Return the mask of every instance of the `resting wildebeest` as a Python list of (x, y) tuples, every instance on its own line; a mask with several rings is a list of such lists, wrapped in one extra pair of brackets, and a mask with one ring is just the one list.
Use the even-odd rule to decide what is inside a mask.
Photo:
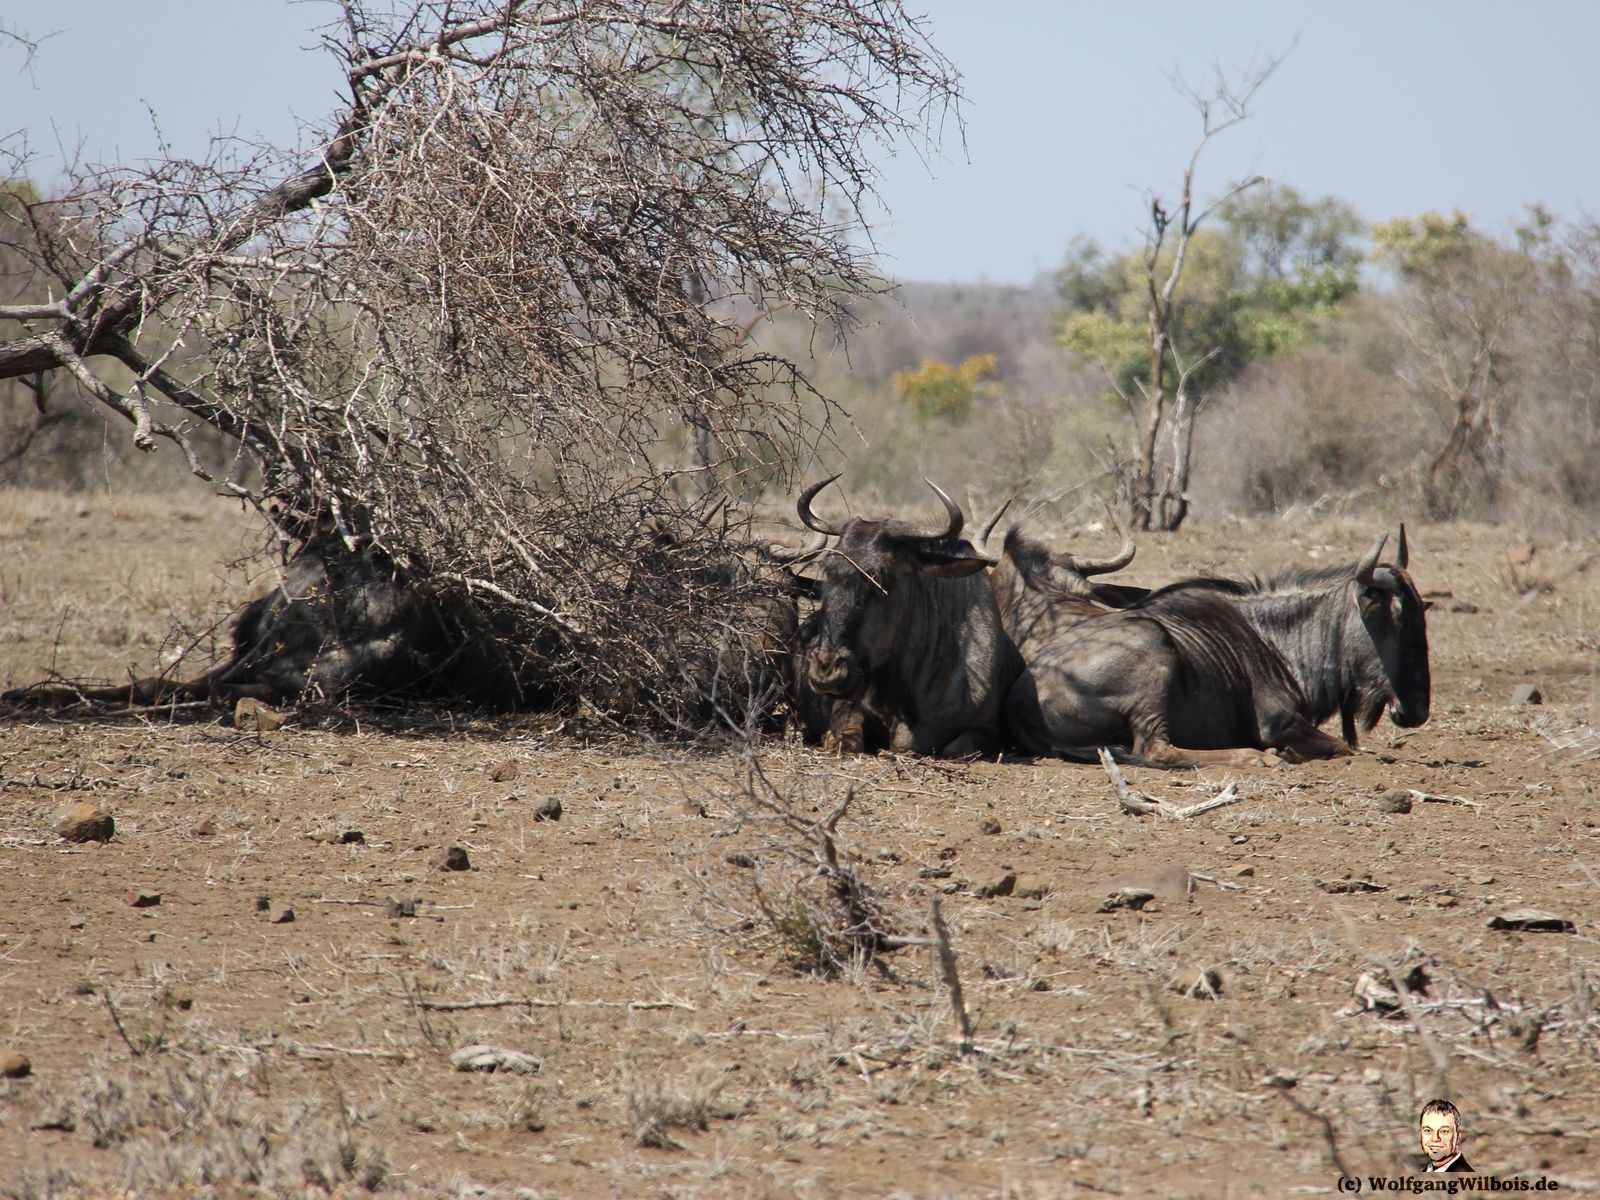
[[(350, 545), (329, 525), (314, 535), (284, 564), (276, 588), (242, 608), (233, 626), (231, 655), (199, 678), (148, 677), (111, 687), (41, 686), (8, 692), (0, 700), (21, 707), (58, 708), (80, 703), (125, 707), (195, 700), (230, 705), (244, 697), (274, 703), (416, 698), (493, 709), (545, 708), (595, 681), (587, 671), (593, 649), (577, 632), (566, 642), (485, 610), (454, 591), (444, 591), (401, 570), (367, 538)], [(609, 685), (619, 710), (653, 717), (684, 730), (765, 720), (792, 689), (799, 597), (807, 584), (788, 569), (822, 551), (825, 537), (797, 550), (767, 549), (718, 538), (683, 539), (658, 530), (640, 555), (620, 605), (652, 645), (657, 674), (635, 672)]]
[(930, 482), (946, 511), (944, 525), (924, 528), (902, 522), (853, 518), (837, 526), (814, 515), (810, 503), (836, 476), (809, 487), (797, 500), (798, 515), (808, 528), (837, 539), (821, 560), (820, 609), (803, 634), (802, 684), (836, 702), (834, 718), (843, 748), (954, 756), (988, 751), (998, 743), (1001, 698), (1007, 678), (1007, 648), (992, 590), (981, 572), (994, 563), (959, 536), (965, 520), (959, 505)]
[(80, 702), (132, 706), (179, 700), (234, 701), (249, 697), (273, 703), (342, 698), (352, 692), (373, 696), (400, 693), (438, 698), (463, 698), (491, 707), (513, 707), (530, 699), (523, 683), (494, 649), (494, 640), (473, 609), (444, 602), (432, 589), (414, 582), (368, 540), (358, 540), (353, 550), (329, 527), (309, 538), (283, 568), (276, 588), (244, 606), (234, 624), (229, 660), (199, 678), (183, 681), (157, 675), (110, 687), (39, 686), (7, 692), (0, 701), (35, 707), (60, 707)]
[[(1385, 535), (1356, 566), (1289, 572), (1262, 580), (1190, 579), (1154, 591), (1123, 609), (1110, 609), (1059, 583), (1038, 546), (1013, 528), (994, 581), (1005, 627), (1025, 665), (1006, 696), (1005, 721), (1012, 740), (1028, 753), (1088, 757), (1100, 747), (1124, 748), (1133, 759), (1157, 765), (1183, 766), (1254, 761), (1259, 750), (1275, 749), (1291, 760), (1352, 754), (1360, 729), (1370, 731), (1387, 706), (1396, 725), (1410, 728), (1426, 722), (1431, 701), (1424, 604), (1407, 572), (1408, 551), (1402, 527), (1396, 564), (1379, 565)], [(1316, 728), (1336, 712), (1342, 716), (1343, 742)]]

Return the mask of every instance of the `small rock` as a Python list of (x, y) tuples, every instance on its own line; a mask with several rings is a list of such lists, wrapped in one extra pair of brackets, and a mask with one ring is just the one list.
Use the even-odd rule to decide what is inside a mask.
[(1510, 707), (1533, 706), (1542, 705), (1543, 701), (1542, 694), (1538, 688), (1531, 684), (1523, 684), (1515, 688), (1511, 695), (1509, 702)]
[(1315, 881), (1319, 890), (1331, 894), (1357, 894), (1381, 892), (1387, 890), (1387, 885), (1381, 885), (1367, 878), (1346, 878), (1340, 879)]
[(1364, 1010), (1385, 1013), (1393, 1012), (1402, 1008), (1398, 992), (1375, 974), (1363, 971), (1356, 980), (1353, 989), (1353, 995), (1361, 1004)]
[(535, 810), (533, 816), (536, 821), (559, 821), (563, 813), (563, 807), (559, 798), (551, 795)]
[(1362, 1081), (1369, 1086), (1375, 1086), (1384, 1082), (1384, 1076), (1381, 1070), (1374, 1067), (1367, 1067), (1362, 1072)]
[(289, 905), (283, 905), (274, 910), (269, 922), (273, 924), (284, 924), (293, 923), (296, 918), (294, 910)]
[(1048, 882), (1033, 878), (1024, 878), (1017, 883), (1013, 893), (1021, 899), (1042, 901), (1050, 896), (1052, 889)]
[(1469, 881), (1474, 885), (1485, 886), (1491, 885), (1497, 881), (1494, 875), (1484, 872), (1480, 872), (1469, 877)]
[(1220, 972), (1212, 968), (1190, 968), (1182, 969), (1176, 972), (1169, 981), (1170, 989), (1187, 998), (1198, 999), (1217, 999), (1222, 994), (1223, 980)]
[(352, 845), (365, 845), (365, 839), (364, 832), (358, 829), (346, 829), (339, 834), (337, 840), (339, 844)]
[(1490, 918), (1486, 924), (1489, 929), (1534, 932), (1575, 932), (1575, 924), (1570, 920), (1557, 914), (1534, 908), (1518, 908)]
[(499, 782), (505, 782), (517, 779), (519, 775), (519, 766), (517, 762), (512, 760), (506, 760), (498, 763), (489, 768), (489, 776), (492, 781)]
[(129, 907), (144, 908), (158, 906), (161, 902), (161, 893), (141, 890), (127, 894), (124, 901)]
[(539, 1072), (542, 1068), (542, 1060), (524, 1052), (481, 1044), (473, 1044), (461, 1048), (450, 1055), (450, 1062), (457, 1071), (501, 1072), (530, 1074)]
[(1422, 963), (1415, 963), (1402, 975), (1399, 981), (1401, 987), (1408, 993), (1426, 996), (1432, 984), (1432, 980), (1425, 967)]
[(1013, 873), (1008, 872), (979, 887), (976, 892), (976, 896), (981, 899), (1011, 896), (1016, 886), (1017, 876)]
[(1374, 801), (1375, 807), (1382, 812), (1398, 814), (1406, 814), (1411, 812), (1414, 806), (1414, 799), (1410, 792), (1403, 789), (1388, 789), (1380, 794)]
[(198, 838), (209, 838), (215, 836), (217, 829), (215, 822), (208, 818), (196, 823), (190, 830), (191, 836)]
[(1155, 898), (1155, 893), (1149, 889), (1133, 887), (1125, 887), (1109, 894), (1106, 899), (1096, 911), (1104, 914), (1125, 908), (1139, 910)]
[(389, 898), (386, 903), (386, 915), (392, 918), (413, 918), (417, 916), (419, 899), (410, 897)]
[(1250, 839), (1248, 834), (1235, 834), (1230, 839), (1231, 844), (1236, 845), (1243, 845), (1248, 843)]
[(748, 851), (742, 850), (731, 850), (724, 855), (724, 862), (730, 865), (746, 869), (753, 869), (757, 867), (759, 861), (755, 855)]
[(667, 806), (666, 811), (668, 815), (685, 817), (702, 818), (706, 817), (706, 810), (704, 804), (697, 800), (691, 799), (686, 799)]
[(282, 713), (259, 700), (247, 697), (238, 700), (234, 712), (234, 724), (236, 729), (246, 732), (268, 733), (278, 729), (284, 725), (286, 718)]
[(1476, 604), (1464, 601), (1455, 601), (1450, 604), (1448, 611), (1452, 613), (1472, 615), (1479, 613), (1480, 609)]
[(1249, 865), (1233, 868), (1230, 874), (1236, 878), (1253, 878), (1256, 872), (1254, 867)]
[(13, 1079), (26, 1077), (31, 1074), (32, 1068), (30, 1060), (22, 1053), (12, 1050), (0, 1051), (0, 1078), (6, 1078)]
[(1002, 832), (1002, 827), (999, 821), (991, 817), (985, 817), (979, 823), (979, 832), (985, 835), (996, 835)]
[(108, 841), (114, 835), (115, 825), (113, 817), (98, 806), (88, 802), (77, 802), (60, 814), (55, 825), (56, 832), (66, 841), (79, 843)]
[(269, 911), (271, 904), (270, 896), (266, 894), (259, 894), (253, 899), (254, 910), (258, 912), (264, 912)]
[(469, 855), (465, 848), (458, 846), (451, 846), (444, 853), (438, 863), (438, 868), (443, 871), (468, 871), (471, 867)]

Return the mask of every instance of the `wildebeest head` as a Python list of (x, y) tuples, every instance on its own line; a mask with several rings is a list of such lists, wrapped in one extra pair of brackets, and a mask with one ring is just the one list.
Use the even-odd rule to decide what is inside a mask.
[(1356, 567), (1354, 578), (1355, 601), (1360, 620), (1372, 642), (1382, 679), (1362, 688), (1361, 709), (1354, 715), (1363, 729), (1374, 727), (1388, 699), (1391, 718), (1398, 727), (1411, 728), (1425, 724), (1430, 712), (1431, 688), (1425, 613), (1430, 605), (1422, 599), (1407, 570), (1409, 555), (1405, 529), (1401, 526), (1395, 564), (1379, 564), (1387, 536), (1383, 535)]
[(880, 521), (852, 518), (840, 525), (828, 523), (811, 512), (811, 500), (838, 475), (810, 487), (798, 499), (797, 510), (806, 527), (837, 539), (821, 563), (821, 617), (804, 666), (805, 681), (820, 694), (841, 697), (855, 696), (881, 670), (892, 668), (911, 628), (927, 618), (922, 611), (927, 579), (958, 579), (976, 574), (994, 563), (959, 536), (965, 520), (961, 509), (945, 492), (927, 480), (947, 512), (944, 525), (923, 527), (895, 520)]

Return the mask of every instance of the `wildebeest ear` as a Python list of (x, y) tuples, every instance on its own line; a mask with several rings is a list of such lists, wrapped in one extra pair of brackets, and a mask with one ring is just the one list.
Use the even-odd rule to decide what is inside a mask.
[(941, 578), (959, 578), (971, 575), (995, 564), (995, 560), (978, 554), (970, 545), (964, 542), (951, 546), (919, 549), (916, 556), (918, 569), (924, 573)]
[(807, 599), (816, 600), (820, 598), (820, 581), (811, 577), (795, 574), (790, 574), (790, 586), (794, 593)]

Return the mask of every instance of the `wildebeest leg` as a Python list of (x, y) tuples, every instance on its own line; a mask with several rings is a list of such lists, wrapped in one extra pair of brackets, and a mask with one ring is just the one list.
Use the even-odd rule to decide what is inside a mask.
[(857, 704), (838, 699), (831, 704), (828, 728), (823, 737), (821, 745), (824, 751), (843, 753), (864, 753), (865, 747), (864, 712)]
[(1203, 749), (1174, 746), (1169, 737), (1164, 713), (1158, 713), (1134, 724), (1131, 755), (1156, 766), (1197, 768), (1207, 766), (1244, 766), (1265, 764), (1265, 752), (1254, 748), (1221, 748)]
[(980, 728), (974, 728), (963, 732), (940, 748), (938, 752), (939, 757), (952, 758), (967, 758), (987, 755), (994, 749), (994, 737), (990, 731)]
[(1346, 696), (1341, 705), (1341, 722), (1344, 739), (1348, 746), (1353, 750), (1358, 746), (1357, 721), (1357, 697), (1352, 694)]
[(1266, 740), (1286, 758), (1292, 761), (1301, 761), (1349, 756), (1355, 753), (1351, 744), (1330, 735), (1313, 726), (1305, 719), (1297, 715), (1281, 723), (1280, 727), (1268, 731)]

